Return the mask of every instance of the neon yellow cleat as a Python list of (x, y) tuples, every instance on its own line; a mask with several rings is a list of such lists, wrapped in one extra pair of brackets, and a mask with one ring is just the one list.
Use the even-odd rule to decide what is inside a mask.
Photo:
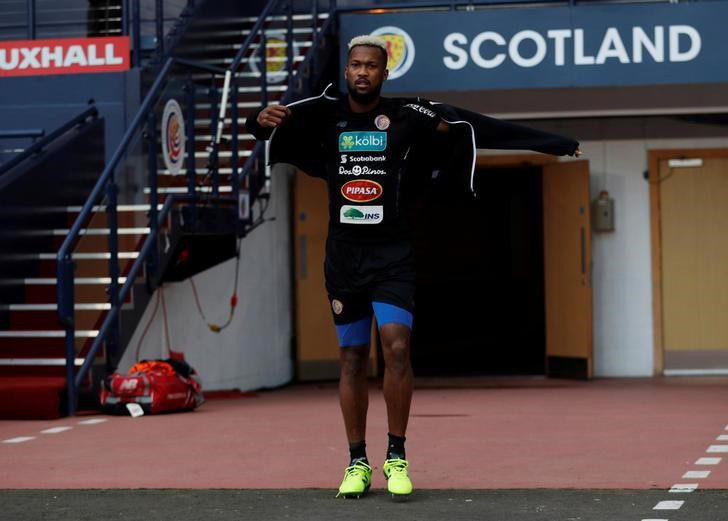
[(413, 486), (408, 474), (408, 461), (401, 459), (388, 459), (384, 461), (383, 469), (384, 475), (388, 482), (388, 491), (394, 496), (407, 496), (411, 494), (413, 490)]
[(359, 461), (346, 468), (344, 478), (340, 486), (336, 497), (353, 498), (360, 498), (371, 486), (372, 468), (366, 463)]

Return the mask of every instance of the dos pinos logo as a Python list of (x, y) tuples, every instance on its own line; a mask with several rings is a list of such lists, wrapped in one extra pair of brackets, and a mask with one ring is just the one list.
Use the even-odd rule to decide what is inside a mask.
[(410, 69), (414, 61), (415, 55), (415, 47), (412, 39), (407, 32), (398, 27), (392, 26), (386, 26), (375, 30), (370, 35), (377, 36), (385, 40), (387, 45), (388, 59), (387, 67), (389, 70), (388, 80), (392, 80), (401, 77)]
[(386, 132), (373, 132), (362, 131), (358, 132), (346, 132), (339, 135), (339, 152), (374, 152), (385, 151), (387, 144), (387, 136)]

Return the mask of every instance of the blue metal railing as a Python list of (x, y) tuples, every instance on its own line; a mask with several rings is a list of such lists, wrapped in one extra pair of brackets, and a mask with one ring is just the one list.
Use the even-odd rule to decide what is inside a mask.
[(26, 144), (21, 145), (18, 140), (30, 139), (31, 144), (45, 135), (45, 129), (17, 129), (15, 130), (0, 130), (0, 140), (14, 140), (8, 145), (3, 144), (2, 146), (9, 146), (12, 148), (4, 148), (0, 149), (0, 167), (4, 161), (7, 161), (2, 157), (7, 154), (10, 159), (19, 153), (22, 153), (26, 147)]
[(19, 129), (17, 130), (0, 130), (0, 139), (32, 138), (37, 138), (42, 137), (46, 134), (44, 129)]
[[(208, 150), (210, 157), (208, 168), (213, 180), (212, 197), (205, 197), (205, 202), (216, 204), (237, 204), (240, 183), (263, 158), (265, 148), (262, 143), (257, 143), (241, 170), (238, 164), (239, 135), (236, 73), (244, 57), (251, 52), (253, 42), (256, 37), (264, 37), (266, 20), (285, 0), (270, 0), (228, 69), (222, 69), (201, 63), (173, 57), (166, 60), (140, 107), (73, 224), (57, 255), (57, 292), (59, 320), (65, 329), (67, 395), (69, 415), (75, 414), (78, 392), (102, 344), (118, 347), (119, 337), (118, 321), (121, 304), (128, 295), (142, 266), (153, 264), (158, 234), (174, 204), (181, 202), (196, 203), (200, 198), (196, 192), (194, 146), (189, 147), (187, 159), (188, 193), (184, 196), (167, 196), (161, 209), (157, 212), (158, 197), (156, 187), (157, 168), (156, 155), (156, 129), (153, 110), (161, 95), (163, 87), (170, 78), (174, 67), (205, 71), (217, 76), (225, 75), (225, 86), (220, 104), (213, 95), (211, 131), (212, 140)], [(110, 283), (108, 288), (110, 307), (78, 371), (75, 370), (74, 276), (73, 249), (90, 218), (97, 202), (104, 194), (107, 198), (106, 205), (110, 230), (109, 243), (109, 261)], [(150, 231), (122, 286), (119, 285), (118, 238), (114, 231), (117, 220), (117, 182), (115, 173), (133, 140), (145, 126), (149, 157), (149, 181)], [(218, 197), (217, 154), (229, 92), (231, 106), (232, 192), (231, 197)], [(289, 81), (293, 74), (292, 27), (290, 22), (287, 27), (289, 36), (287, 49)], [(187, 140), (194, 144), (194, 111), (187, 110)], [(267, 98), (266, 78), (267, 72), (264, 64), (260, 74), (263, 96)], [(187, 93), (188, 100), (195, 100), (194, 83), (189, 81)], [(266, 48), (263, 40), (260, 44), (261, 62), (266, 65)], [(315, 31), (314, 45), (304, 61), (309, 60), (322, 31)], [(287, 6), (288, 20), (292, 19), (293, 11)], [(223, 108), (218, 115), (218, 107)]]
[[(94, 118), (98, 116), (98, 111), (95, 106), (91, 106), (47, 135), (4, 163), (0, 164), (0, 176), (1, 176), (30, 157), (41, 152), (46, 147), (55, 140), (77, 126), (85, 122), (90, 118)], [(44, 130), (24, 131), (27, 132), (33, 132), (33, 134), (26, 134), (25, 137), (38, 136), (43, 136)], [(12, 136), (4, 135), (0, 137), (18, 137), (15, 130)]]

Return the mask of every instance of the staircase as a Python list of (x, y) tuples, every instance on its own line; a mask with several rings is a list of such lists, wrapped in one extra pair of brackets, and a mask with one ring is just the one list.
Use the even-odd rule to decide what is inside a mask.
[[(286, 16), (277, 13), (265, 21), (269, 80), (265, 93), (261, 88), (261, 40), (251, 36), (257, 17), (193, 20), (172, 54), (222, 70), (229, 68), (246, 38), (253, 40), (231, 80), (236, 89), (229, 100), (217, 160), (210, 158), (225, 75), (195, 68), (173, 70), (153, 111), (157, 117), (139, 137), (133, 150), (124, 151), (125, 177), (118, 179), (119, 286), (123, 285), (150, 231), (150, 222), (169, 195), (194, 195), (193, 204), (173, 210), (164, 221), (155, 253), (135, 277), (133, 289), (121, 305), (119, 345), (115, 347), (105, 339), (79, 389), (78, 408), (95, 408), (98, 380), (114, 368), (136, 327), (154, 286), (164, 280), (180, 280), (235, 255), (235, 235), (243, 234), (251, 216), (242, 214), (242, 226), (229, 220), (236, 205), (234, 176), (255, 151), (255, 139), (243, 131), (247, 114), (264, 102), (277, 103), (289, 87), (285, 38), (293, 34), (293, 70), (300, 66), (312, 46), (314, 32), (327, 20), (327, 13)], [(63, 198), (50, 190), (45, 201), (34, 200), (28, 207), (18, 208), (9, 203), (23, 199), (11, 190), (0, 188), (0, 253), (0, 418), (55, 418), (76, 410), (67, 403), (66, 332), (58, 317), (57, 252), (104, 166), (102, 159), (75, 170), (71, 182), (77, 189), (73, 196)], [(74, 277), (75, 367), (78, 371), (111, 307), (110, 301), (108, 195), (96, 203), (73, 248)], [(191, 113), (193, 154), (177, 176), (161, 166), (157, 158), (159, 123), (165, 100), (174, 96)], [(267, 175), (263, 158), (247, 172), (240, 189), (249, 193), (250, 201), (267, 197)], [(212, 208), (209, 197), (229, 198), (231, 211), (221, 213)], [(238, 147), (233, 142), (233, 125), (238, 124)], [(40, 176), (54, 176), (50, 165)], [(232, 122), (233, 104), (237, 107), (237, 117)]]
[[(223, 69), (229, 68), (245, 39), (249, 37), (258, 17), (237, 17), (220, 20), (201, 20), (197, 23), (192, 23), (184, 38), (173, 54)], [(262, 63), (260, 38), (256, 37), (249, 47), (250, 51), (243, 57), (236, 73), (239, 140), (238, 155), (238, 168), (251, 156), (256, 140), (252, 135), (245, 133), (244, 128), (247, 115), (262, 104), (260, 72)], [(267, 103), (278, 103), (289, 88), (289, 77), (287, 67), (286, 44), (289, 30), (287, 16), (280, 14), (268, 18), (265, 28), (268, 69)], [(203, 89), (197, 89), (195, 110), (195, 175), (200, 192), (212, 192), (208, 175), (209, 146), (214, 137), (211, 130), (217, 121), (216, 116), (219, 106)], [(316, 13), (316, 24), (311, 13), (293, 15), (290, 30), (294, 42), (293, 65), (294, 71), (298, 69), (313, 45), (314, 29), (319, 31), (328, 18), (328, 13)], [(230, 101), (218, 156), (219, 160), (220, 195), (232, 193), (231, 178), (234, 160), (234, 152), (231, 146), (231, 125), (230, 116), (232, 109)], [(186, 193), (186, 167), (179, 176), (173, 176), (166, 170), (160, 170), (159, 194)], [(243, 187), (257, 191), (266, 189), (266, 173), (262, 168), (253, 171)], [(191, 76), (195, 82), (208, 82), (211, 75), (197, 72)], [(223, 78), (219, 75), (213, 81), (218, 97), (223, 86)]]
[[(65, 380), (65, 361), (64, 332), (59, 325), (56, 310), (55, 254), (76, 204), (82, 204), (103, 163), (104, 122), (93, 116), (49, 145), (43, 158), (25, 168), (11, 169), (0, 176), (0, 321), (0, 418), (57, 418), (63, 407)], [(79, 269), (84, 275), (77, 279), (79, 329), (76, 336), (76, 346), (81, 357), (89, 339), (95, 334), (94, 325), (106, 305), (103, 281), (104, 270), (99, 266), (98, 254), (90, 251), (78, 256)], [(54, 190), (37, 191), (37, 186), (55, 186)]]

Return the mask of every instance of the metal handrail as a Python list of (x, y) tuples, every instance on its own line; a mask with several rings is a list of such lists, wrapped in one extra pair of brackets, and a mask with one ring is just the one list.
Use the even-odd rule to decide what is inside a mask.
[(91, 106), (44, 137), (34, 143), (29, 147), (3, 164), (0, 164), (0, 175), (4, 174), (28, 158), (36, 154), (53, 141), (78, 125), (84, 122), (89, 118), (94, 118), (98, 116), (98, 110), (95, 106)]
[(36, 138), (45, 136), (45, 129), (19, 129), (15, 130), (0, 130), (0, 139), (6, 139), (29, 138)]

